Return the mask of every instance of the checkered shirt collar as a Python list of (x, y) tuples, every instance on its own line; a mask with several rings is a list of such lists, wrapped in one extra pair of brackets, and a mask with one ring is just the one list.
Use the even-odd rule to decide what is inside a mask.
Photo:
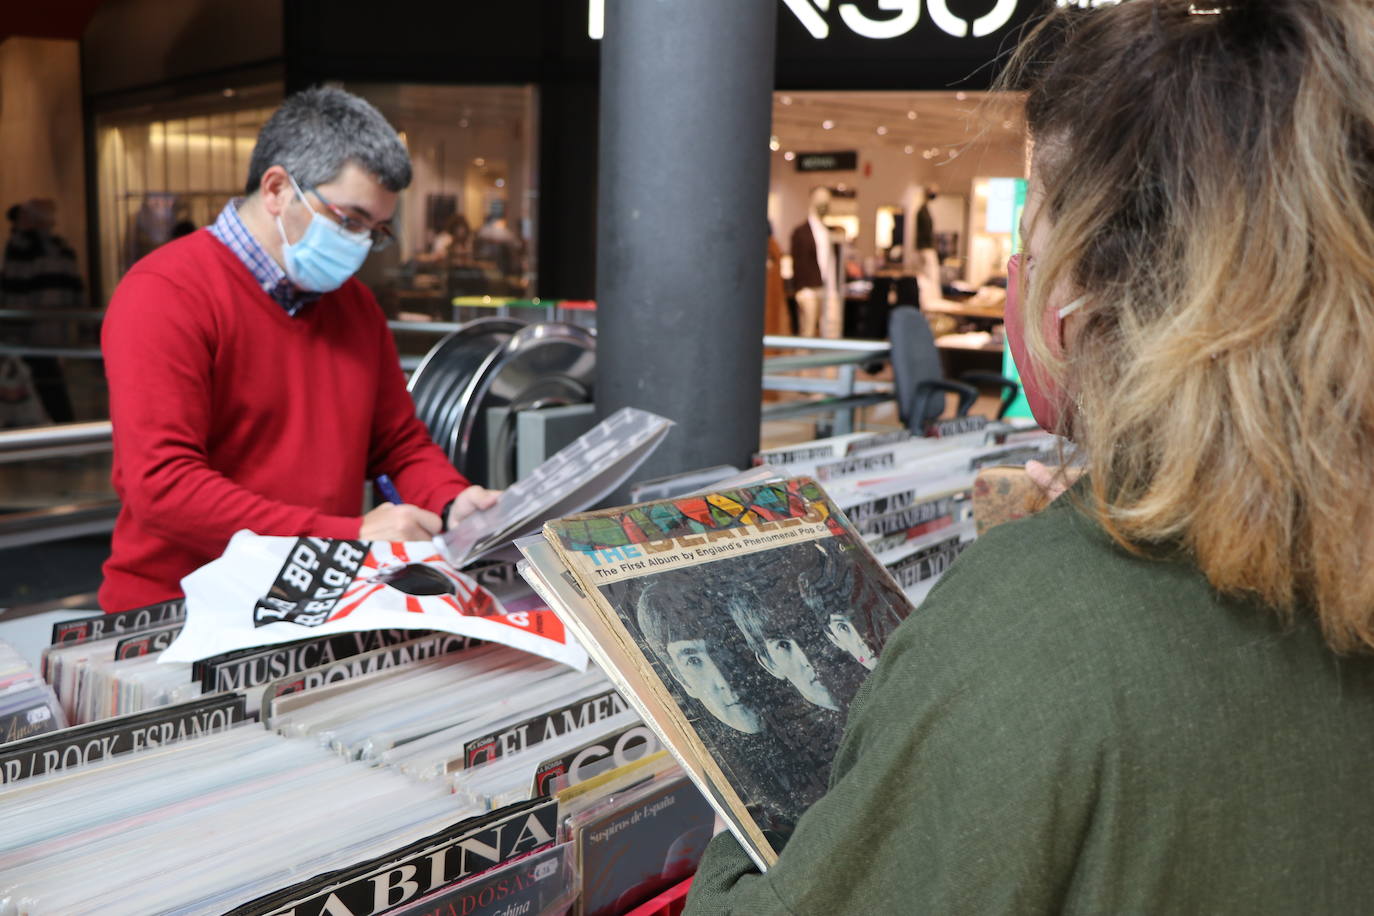
[(294, 316), (304, 307), (318, 299), (320, 294), (299, 289), (289, 279), (282, 268), (250, 233), (239, 215), (238, 209), (245, 198), (235, 198), (226, 205), (208, 230), (241, 260), (266, 294), (279, 304), (290, 315)]

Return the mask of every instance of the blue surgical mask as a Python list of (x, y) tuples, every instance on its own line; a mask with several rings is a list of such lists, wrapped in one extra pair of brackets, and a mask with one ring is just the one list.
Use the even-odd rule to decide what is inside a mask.
[(288, 242), (281, 216), (277, 216), (277, 225), (282, 238), (284, 267), (288, 277), (299, 289), (323, 293), (338, 289), (359, 269), (371, 248), (371, 235), (366, 231), (359, 233), (349, 232), (338, 224), (314, 210), (293, 178), (289, 177), (297, 194), (312, 214), (306, 231), (295, 244)]

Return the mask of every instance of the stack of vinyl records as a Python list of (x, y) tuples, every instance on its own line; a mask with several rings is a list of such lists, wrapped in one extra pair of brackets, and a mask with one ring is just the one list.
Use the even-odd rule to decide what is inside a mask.
[(988, 424), (967, 418), (952, 422), (948, 434), (932, 438), (914, 438), (907, 431), (873, 434), (859, 433), (829, 438), (759, 453), (755, 460), (779, 470), (779, 476), (811, 476), (821, 485), (914, 604), (921, 601), (957, 555), (977, 536), (972, 497), (976, 475), (986, 467), (1024, 464), (1027, 460), (1056, 461), (1063, 442), (1033, 425)]
[(223, 912), (310, 874), (326, 872), (415, 841), (469, 814), (453, 798), (392, 773), (354, 766), (323, 749), (246, 726), (170, 746), (155, 753), (137, 753), (88, 766), (53, 779), (17, 785), (0, 793), (0, 894), (16, 912), (148, 914), (195, 906), (204, 912)]
[[(734, 809), (717, 797), (722, 782), (695, 763), (687, 775), (663, 748), (666, 704), (645, 705), (636, 679), (595, 667), (582, 671), (527, 653), (448, 632), (375, 628), (241, 648), (180, 665), (156, 660), (184, 626), (185, 607), (171, 604), (57, 625), (43, 667), (52, 690), (22, 673), (0, 646), (0, 704), (43, 694), (53, 730), (0, 745), (0, 916), (6, 913), (236, 913), (245, 916), (459, 912), (467, 916), (577, 912), (583, 916), (620, 914), (692, 873), (721, 813), (736, 828), (790, 814), (785, 805)], [(769, 464), (740, 476), (735, 483), (763, 500), (768, 481), (809, 476), (825, 487), (780, 515), (827, 500), (877, 558), (870, 580), (884, 568), (909, 601), (917, 602), (974, 534), (969, 498), (974, 476), (984, 466), (1054, 456), (1058, 444), (1042, 433), (998, 427), (918, 440), (901, 434), (837, 437), (759, 456)], [(668, 428), (659, 418), (629, 415), (570, 453), (482, 521), (508, 538), (561, 508), (556, 493), (570, 473), (591, 491), (617, 484)], [(758, 720), (769, 728), (830, 729), (882, 642), (832, 634), (822, 657), (844, 670), (844, 691), (797, 693), (746, 652), (740, 665), (778, 701)], [(684, 531), (715, 532), (692, 569), (653, 574), (684, 583), (681, 602), (699, 616), (722, 585), (704, 574), (759, 565), (725, 546), (739, 506), (719, 492), (673, 504)], [(534, 596), (504, 563), (491, 562), (471, 572), (516, 615), (540, 600), (560, 609), (588, 604), (567, 576), (549, 575)], [(797, 742), (788, 766), (813, 772), (762, 775), (756, 787), (796, 803), (823, 772), (820, 743)], [(632, 572), (606, 592), (635, 608), (647, 584), (648, 560), (626, 552), (613, 561)], [(831, 598), (858, 587), (828, 553), (804, 569)], [(499, 540), (463, 534), (451, 545), (466, 561), (490, 555)], [(793, 554), (759, 551), (759, 562), (782, 570)], [(651, 521), (630, 511), (616, 519), (620, 530)], [(714, 731), (729, 737), (740, 724), (726, 716)], [(582, 537), (573, 521), (560, 524), (565, 537)], [(714, 639), (737, 632), (728, 615)], [(567, 551), (549, 570), (566, 571)], [(806, 713), (789, 720), (789, 703)], [(805, 578), (786, 574), (791, 589)]]
[[(600, 899), (644, 900), (690, 873), (716, 823), (712, 812), (598, 669), (581, 672), (530, 654), (449, 634), (381, 631), (305, 641), (168, 668), (196, 676), (197, 698), (0, 745), (0, 913), (419, 913), (442, 902), (479, 916), (527, 901), (530, 913), (562, 913), (578, 901), (582, 870), (577, 850), (586, 844)], [(111, 616), (82, 631), (60, 623), (47, 658), (53, 675), (67, 679), (88, 709), (107, 667), (145, 660), (179, 611), (168, 604), (150, 625), (147, 609)], [(608, 832), (606, 824), (632, 807), (648, 805), (656, 817), (643, 819)], [(113, 656), (135, 644), (151, 651), (120, 661)], [(412, 865), (423, 878), (403, 878)]]

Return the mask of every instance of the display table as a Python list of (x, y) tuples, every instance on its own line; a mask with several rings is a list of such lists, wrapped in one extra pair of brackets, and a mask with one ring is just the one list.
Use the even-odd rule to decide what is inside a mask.
[(958, 303), (947, 300), (942, 300), (921, 307), (924, 312), (946, 314), (956, 317), (995, 321), (1000, 322), (1004, 320), (1004, 309), (1002, 305), (986, 306), (969, 303)]
[(963, 372), (973, 370), (991, 371), (1000, 373), (1002, 369), (1004, 346), (1003, 337), (995, 337), (987, 332), (971, 332), (959, 334), (949, 334), (936, 338), (936, 347), (940, 351), (942, 367), (947, 378), (956, 378)]

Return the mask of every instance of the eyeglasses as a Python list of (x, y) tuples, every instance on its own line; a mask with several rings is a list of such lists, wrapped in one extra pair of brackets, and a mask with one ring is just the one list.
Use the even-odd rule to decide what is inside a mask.
[(314, 194), (326, 207), (339, 225), (348, 232), (356, 233), (366, 232), (371, 236), (371, 251), (381, 251), (390, 246), (395, 240), (395, 235), (391, 227), (385, 224), (369, 225), (358, 219), (349, 215), (339, 207), (333, 204), (319, 192), (318, 188), (304, 188)]

